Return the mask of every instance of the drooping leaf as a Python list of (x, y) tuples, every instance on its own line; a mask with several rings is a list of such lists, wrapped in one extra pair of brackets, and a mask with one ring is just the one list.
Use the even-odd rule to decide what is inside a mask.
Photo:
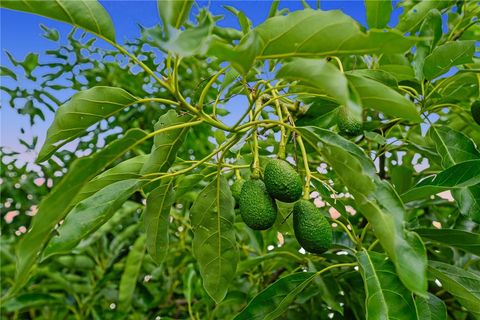
[(316, 274), (315, 272), (301, 272), (299, 273), (294, 273), (280, 279), (265, 289), (252, 299), (246, 307), (246, 308), (233, 319), (237, 320), (260, 320), (274, 319), (278, 317), (286, 310), (301, 291), (315, 278)]
[(452, 229), (425, 229), (415, 229), (412, 230), (419, 234), (422, 238), (434, 241), (448, 246), (452, 246), (458, 248), (476, 255), (480, 257), (480, 234), (466, 231), (462, 230)]
[(456, 41), (448, 42), (434, 49), (431, 54), (426, 57), (423, 66), (423, 72), (426, 79), (431, 80), (449, 71), (451, 67), (459, 65), (473, 62), (472, 58), (475, 52), (475, 41), (471, 40), (466, 41)]
[[(142, 174), (157, 172), (166, 172), (174, 162), (176, 157), (176, 153), (183, 143), (189, 128), (185, 126), (184, 128), (174, 129), (155, 136), (150, 156), (144, 165), (141, 171)], [(168, 112), (161, 116), (155, 125), (153, 130), (157, 130), (171, 126), (187, 122), (192, 118), (188, 115), (178, 116), (174, 110), (169, 110)]]
[(170, 210), (175, 199), (173, 189), (173, 178), (166, 178), (161, 184), (161, 185), (150, 192), (147, 198), (144, 214), (144, 221), (146, 232), (146, 243), (148, 252), (153, 259), (157, 264), (161, 264), (167, 252), (169, 244), (169, 237), (168, 237)]
[(67, 253), (72, 249), (84, 238), (95, 231), (109, 220), (112, 216), (130, 196), (142, 186), (143, 182), (137, 179), (129, 179), (116, 182), (107, 186), (83, 201), (79, 202), (72, 211), (68, 213), (62, 225), (56, 230), (57, 234), (50, 241), (44, 251), (44, 258), (57, 254), (63, 253)]
[(376, 236), (395, 265), (398, 274), (401, 280), (408, 289), (420, 295), (425, 295), (427, 287), (426, 268), (426, 253), (423, 243), (417, 234), (407, 231), (403, 228), (405, 213), (403, 204), (393, 188), (388, 182), (380, 180), (375, 172), (375, 168), (372, 162), (365, 154), (363, 150), (353, 143), (328, 130), (312, 127), (296, 127), (302, 136), (318, 153), (323, 155), (348, 188), (354, 197), (359, 210), (368, 220), (372, 226)]
[(131, 248), (126, 260), (125, 268), (122, 275), (119, 286), (118, 305), (119, 309), (124, 311), (128, 311), (131, 307), (131, 302), (142, 265), (143, 260), (145, 252), (145, 245), (146, 239), (145, 235), (140, 235)]
[(158, 0), (157, 5), (159, 13), (164, 25), (172, 26), (172, 27), (177, 29), (181, 27), (182, 25), (187, 19), (194, 1), (192, 0)]
[(37, 161), (42, 162), (46, 160), (59, 148), (68, 142), (80, 136), (85, 133), (87, 128), (96, 123), (113, 115), (124, 108), (137, 102), (138, 99), (122, 89), (111, 87), (96, 87), (77, 93), (66, 103), (57, 110), (54, 121), (48, 130), (46, 139), (44, 144), (38, 155)]
[(83, 200), (89, 197), (103, 188), (115, 182), (124, 180), (129, 179), (140, 178), (140, 171), (143, 166), (149, 155), (141, 155), (136, 157), (126, 160), (120, 163), (114, 167), (104, 172), (93, 179), (85, 185), (77, 195), (73, 202), (73, 206), (74, 205)]
[(461, 162), (448, 168), (434, 176), (428, 177), (421, 181), (406, 193), (402, 195), (402, 200), (406, 202), (427, 197), (433, 194), (454, 188), (461, 188), (473, 186), (480, 183), (480, 159), (472, 160)]
[(373, 28), (385, 28), (389, 22), (391, 13), (393, 9), (392, 2), (388, 0), (386, 1), (372, 0), (365, 0), (366, 11), (368, 27)]
[(17, 270), (15, 284), (11, 291), (19, 290), (28, 280), (30, 270), (35, 262), (37, 255), (44, 245), (55, 226), (66, 214), (71, 207), (72, 202), (75, 196), (85, 184), (102, 170), (125, 152), (129, 150), (143, 140), (147, 135), (144, 131), (137, 129), (132, 129), (125, 134), (125, 136), (106, 146), (103, 150), (88, 157), (78, 159), (73, 162), (69, 170), (59, 183), (55, 186), (47, 197), (43, 199), (39, 206), (38, 211), (32, 221), (31, 230), (23, 236), (17, 247)]
[(384, 254), (375, 252), (368, 252), (364, 250), (356, 254), (361, 268), (360, 269), (365, 284), (366, 298), (366, 319), (403, 319), (407, 320), (418, 319), (416, 312), (415, 303), (411, 293), (402, 283), (396, 274), (395, 268), (393, 264)]
[(306, 57), (318, 57), (332, 55), (373, 53), (402, 53), (409, 49), (415, 42), (392, 30), (385, 31), (381, 30), (372, 30), (366, 33), (361, 31), (356, 21), (339, 11), (334, 10), (328, 11), (306, 9), (285, 15), (274, 16), (255, 28), (243, 38), (237, 47), (232, 47), (216, 43), (210, 48), (209, 53), (231, 62), (239, 72), (246, 74), (256, 59), (267, 59), (293, 57), (297, 56)]
[(227, 180), (223, 177), (216, 177), (213, 181), (202, 190), (191, 209), (191, 221), (194, 235), (193, 242), (193, 253), (198, 262), (203, 282), (203, 286), (209, 295), (216, 303), (220, 303), (224, 298), (227, 293), (229, 285), (235, 274), (238, 257), (235, 234), (235, 230), (233, 224), (235, 216), (234, 207), (234, 199), (231, 193)]
[(445, 304), (441, 299), (434, 295), (428, 292), (428, 298), (417, 296), (415, 298), (415, 302), (419, 319), (424, 320), (447, 320), (447, 310)]
[(23, 1), (6, 0), (1, 2), (1, 7), (35, 14), (56, 20), (62, 21), (84, 29), (108, 40), (115, 43), (115, 32), (113, 24), (109, 15), (102, 5), (97, 0), (79, 1), (58, 0), (52, 1), (24, 0)]
[(452, 265), (449, 265), (445, 263), (436, 261), (429, 261), (428, 271), (430, 274), (441, 282), (443, 288), (451, 294), (470, 312), (475, 315), (476, 318), (480, 317), (480, 276), (477, 274)]
[(351, 75), (347, 75), (349, 83), (354, 87), (360, 98), (364, 108), (370, 108), (384, 113), (391, 116), (397, 117), (416, 122), (420, 122), (421, 119), (417, 110), (414, 104), (406, 99), (403, 95), (377, 81), (376, 81), (363, 77)]
[(440, 11), (444, 8), (454, 3), (453, 1), (421, 1), (402, 14), (399, 19), (399, 22), (395, 28), (403, 32), (414, 31), (418, 29), (425, 18), (428, 14), (430, 10), (435, 9)]
[[(444, 169), (450, 168), (456, 164), (471, 160), (480, 159), (480, 153), (477, 149), (474, 142), (462, 133), (446, 126), (431, 126), (427, 134), (435, 144), (438, 154), (442, 159), (442, 165)], [(480, 184), (454, 190), (453, 195), (458, 204), (459, 209), (462, 214), (467, 215), (476, 222), (480, 222)]]

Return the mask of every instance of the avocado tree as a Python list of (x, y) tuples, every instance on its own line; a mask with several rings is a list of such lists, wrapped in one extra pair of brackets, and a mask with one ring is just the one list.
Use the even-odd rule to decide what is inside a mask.
[[(16, 187), (12, 181), (25, 172), (2, 158), (2, 171), (17, 171), (2, 177), (2, 190), (13, 203), (25, 192), (36, 196), (18, 201), (22, 209), (40, 201), (26, 233), (16, 238), (6, 225), (2, 225), (2, 314), (16, 319), (295, 319), (302, 317), (325, 319), (480, 319), (480, 150), (480, 81), (476, 42), (480, 37), (478, 3), (466, 1), (407, 1), (397, 4), (404, 9), (395, 28), (387, 27), (393, 7), (391, 1), (365, 1), (368, 30), (340, 11), (324, 11), (304, 3), (304, 10), (289, 12), (273, 1), (267, 19), (253, 28), (247, 13), (227, 5), (224, 9), (238, 18), (240, 29), (219, 27), (218, 17), (191, 1), (158, 1), (160, 25), (142, 29), (138, 38), (123, 45), (116, 41), (114, 27), (107, 11), (96, 1), (3, 1), (2, 8), (24, 11), (69, 23), (75, 27), (68, 36), (69, 45), (47, 53), (57, 61), (40, 66), (37, 54), (20, 61), (9, 59), (40, 83), (32, 95), (21, 87), (1, 87), (21, 114), (42, 118), (42, 108), (56, 111), (37, 159), (43, 177), (52, 179), (53, 187)], [(66, 89), (54, 81), (65, 76), (75, 93), (65, 103), (51, 93)], [(47, 39), (58, 41), (58, 31), (43, 26)], [(39, 80), (31, 72), (39, 66), (48, 67)], [(2, 75), (17, 79), (16, 73), (2, 65)], [(107, 49), (94, 45), (97, 38), (112, 47)], [(80, 141), (74, 150), (62, 147), (72, 141)], [(19, 98), (28, 100), (22, 108), (16, 102)], [(24, 180), (31, 181), (36, 174), (30, 171)]]

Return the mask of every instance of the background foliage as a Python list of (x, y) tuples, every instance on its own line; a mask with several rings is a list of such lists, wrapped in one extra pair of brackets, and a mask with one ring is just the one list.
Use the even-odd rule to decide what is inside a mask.
[[(59, 44), (56, 50), (26, 56), (23, 61), (8, 56), (37, 86), (31, 94), (19, 80), (16, 87), (1, 87), (10, 97), (8, 104), (34, 123), (48, 112), (57, 112), (38, 158), (40, 172), (18, 166), (16, 155), (2, 149), (1, 316), (22, 319), (122, 319), (186, 318), (205, 319), (295, 319), (308, 314), (310, 318), (476, 319), (480, 317), (480, 238), (477, 231), (480, 218), (480, 129), (472, 104), (478, 103), (480, 83), (476, 41), (480, 36), (478, 3), (466, 1), (407, 1), (397, 4), (405, 9), (396, 28), (386, 28), (392, 8), (391, 1), (366, 1), (368, 31), (341, 11), (323, 11), (311, 8), (293, 12), (277, 11), (278, 2), (273, 1), (269, 19), (253, 28), (246, 13), (227, 7), (238, 18), (240, 29), (222, 28), (215, 24), (218, 19), (205, 8), (191, 19), (189, 13), (193, 1), (158, 1), (160, 25), (142, 29), (138, 38), (122, 46), (116, 43), (114, 29), (107, 12), (96, 2), (2, 2), (2, 7), (39, 14), (74, 25), (68, 36), (43, 25), (44, 37)], [(334, 248), (319, 256), (303, 252), (293, 235), (289, 204), (279, 203), (279, 218), (273, 229), (259, 233), (244, 226), (228, 187), (239, 176), (249, 178), (252, 160), (262, 167), (284, 147), (287, 157), (307, 181), (316, 204), (334, 225)], [(339, 134), (337, 115), (339, 105), (363, 122), (362, 133), (352, 137)], [(249, 103), (239, 107), (246, 116), (233, 127), (222, 122), (227, 101), (241, 94)], [(57, 97), (66, 88), (77, 93), (67, 101), (59, 101)], [(17, 80), (18, 74), (3, 66), (0, 75)], [(112, 45), (112, 50), (97, 45), (98, 38)], [(210, 221), (211, 217), (227, 221), (219, 227)], [(21, 142), (33, 150), (37, 141)], [(78, 144), (58, 149), (75, 138)], [(57, 41), (66, 36), (66, 46)]]

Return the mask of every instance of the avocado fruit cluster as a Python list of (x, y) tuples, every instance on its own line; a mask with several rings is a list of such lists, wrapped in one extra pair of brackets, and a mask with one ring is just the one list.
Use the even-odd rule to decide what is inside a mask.
[(357, 136), (361, 134), (363, 130), (363, 124), (361, 120), (356, 118), (355, 116), (351, 114), (347, 108), (343, 106), (338, 108), (337, 119), (337, 125), (341, 134), (348, 136)]
[(332, 229), (327, 219), (322, 214), (320, 210), (310, 201), (302, 199), (295, 203), (293, 210), (293, 222), (295, 237), (300, 244), (306, 251), (319, 254), (324, 252), (330, 248), (332, 243)]
[(259, 179), (253, 179), (244, 182), (241, 191), (239, 199), (240, 214), (246, 225), (255, 230), (265, 230), (271, 228), (276, 220), (277, 212), (277, 207), (274, 199), (271, 198), (267, 190), (263, 181)]

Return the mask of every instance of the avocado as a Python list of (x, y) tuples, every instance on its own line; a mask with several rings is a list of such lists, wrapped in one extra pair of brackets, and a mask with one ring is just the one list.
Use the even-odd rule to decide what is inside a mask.
[(258, 179), (253, 179), (244, 182), (240, 195), (239, 203), (240, 213), (244, 222), (251, 228), (255, 230), (266, 230), (273, 226), (277, 215), (277, 209), (275, 200), (271, 198), (266, 189), (264, 182)]
[(340, 106), (337, 115), (337, 125), (341, 134), (348, 136), (357, 136), (361, 134), (363, 130), (363, 125), (361, 119), (355, 117), (345, 106)]
[(289, 203), (294, 202), (301, 197), (303, 188), (302, 184), (302, 180), (300, 176), (288, 162), (278, 159), (271, 160), (266, 166), (264, 173), (264, 181), (269, 194), (274, 198), (283, 202), (287, 202)]
[(318, 208), (310, 201), (302, 199), (295, 203), (293, 210), (293, 222), (295, 237), (300, 244), (306, 251), (319, 254), (324, 252), (330, 248), (332, 243), (332, 229), (328, 221)]
[(476, 100), (478, 101), (473, 102), (471, 106), (471, 112), (472, 116), (476, 123), (480, 125), (480, 100)]
[(240, 196), (243, 185), (245, 182), (245, 180), (243, 179), (238, 179), (232, 184), (231, 189), (231, 191), (236, 203), (239, 203)]

